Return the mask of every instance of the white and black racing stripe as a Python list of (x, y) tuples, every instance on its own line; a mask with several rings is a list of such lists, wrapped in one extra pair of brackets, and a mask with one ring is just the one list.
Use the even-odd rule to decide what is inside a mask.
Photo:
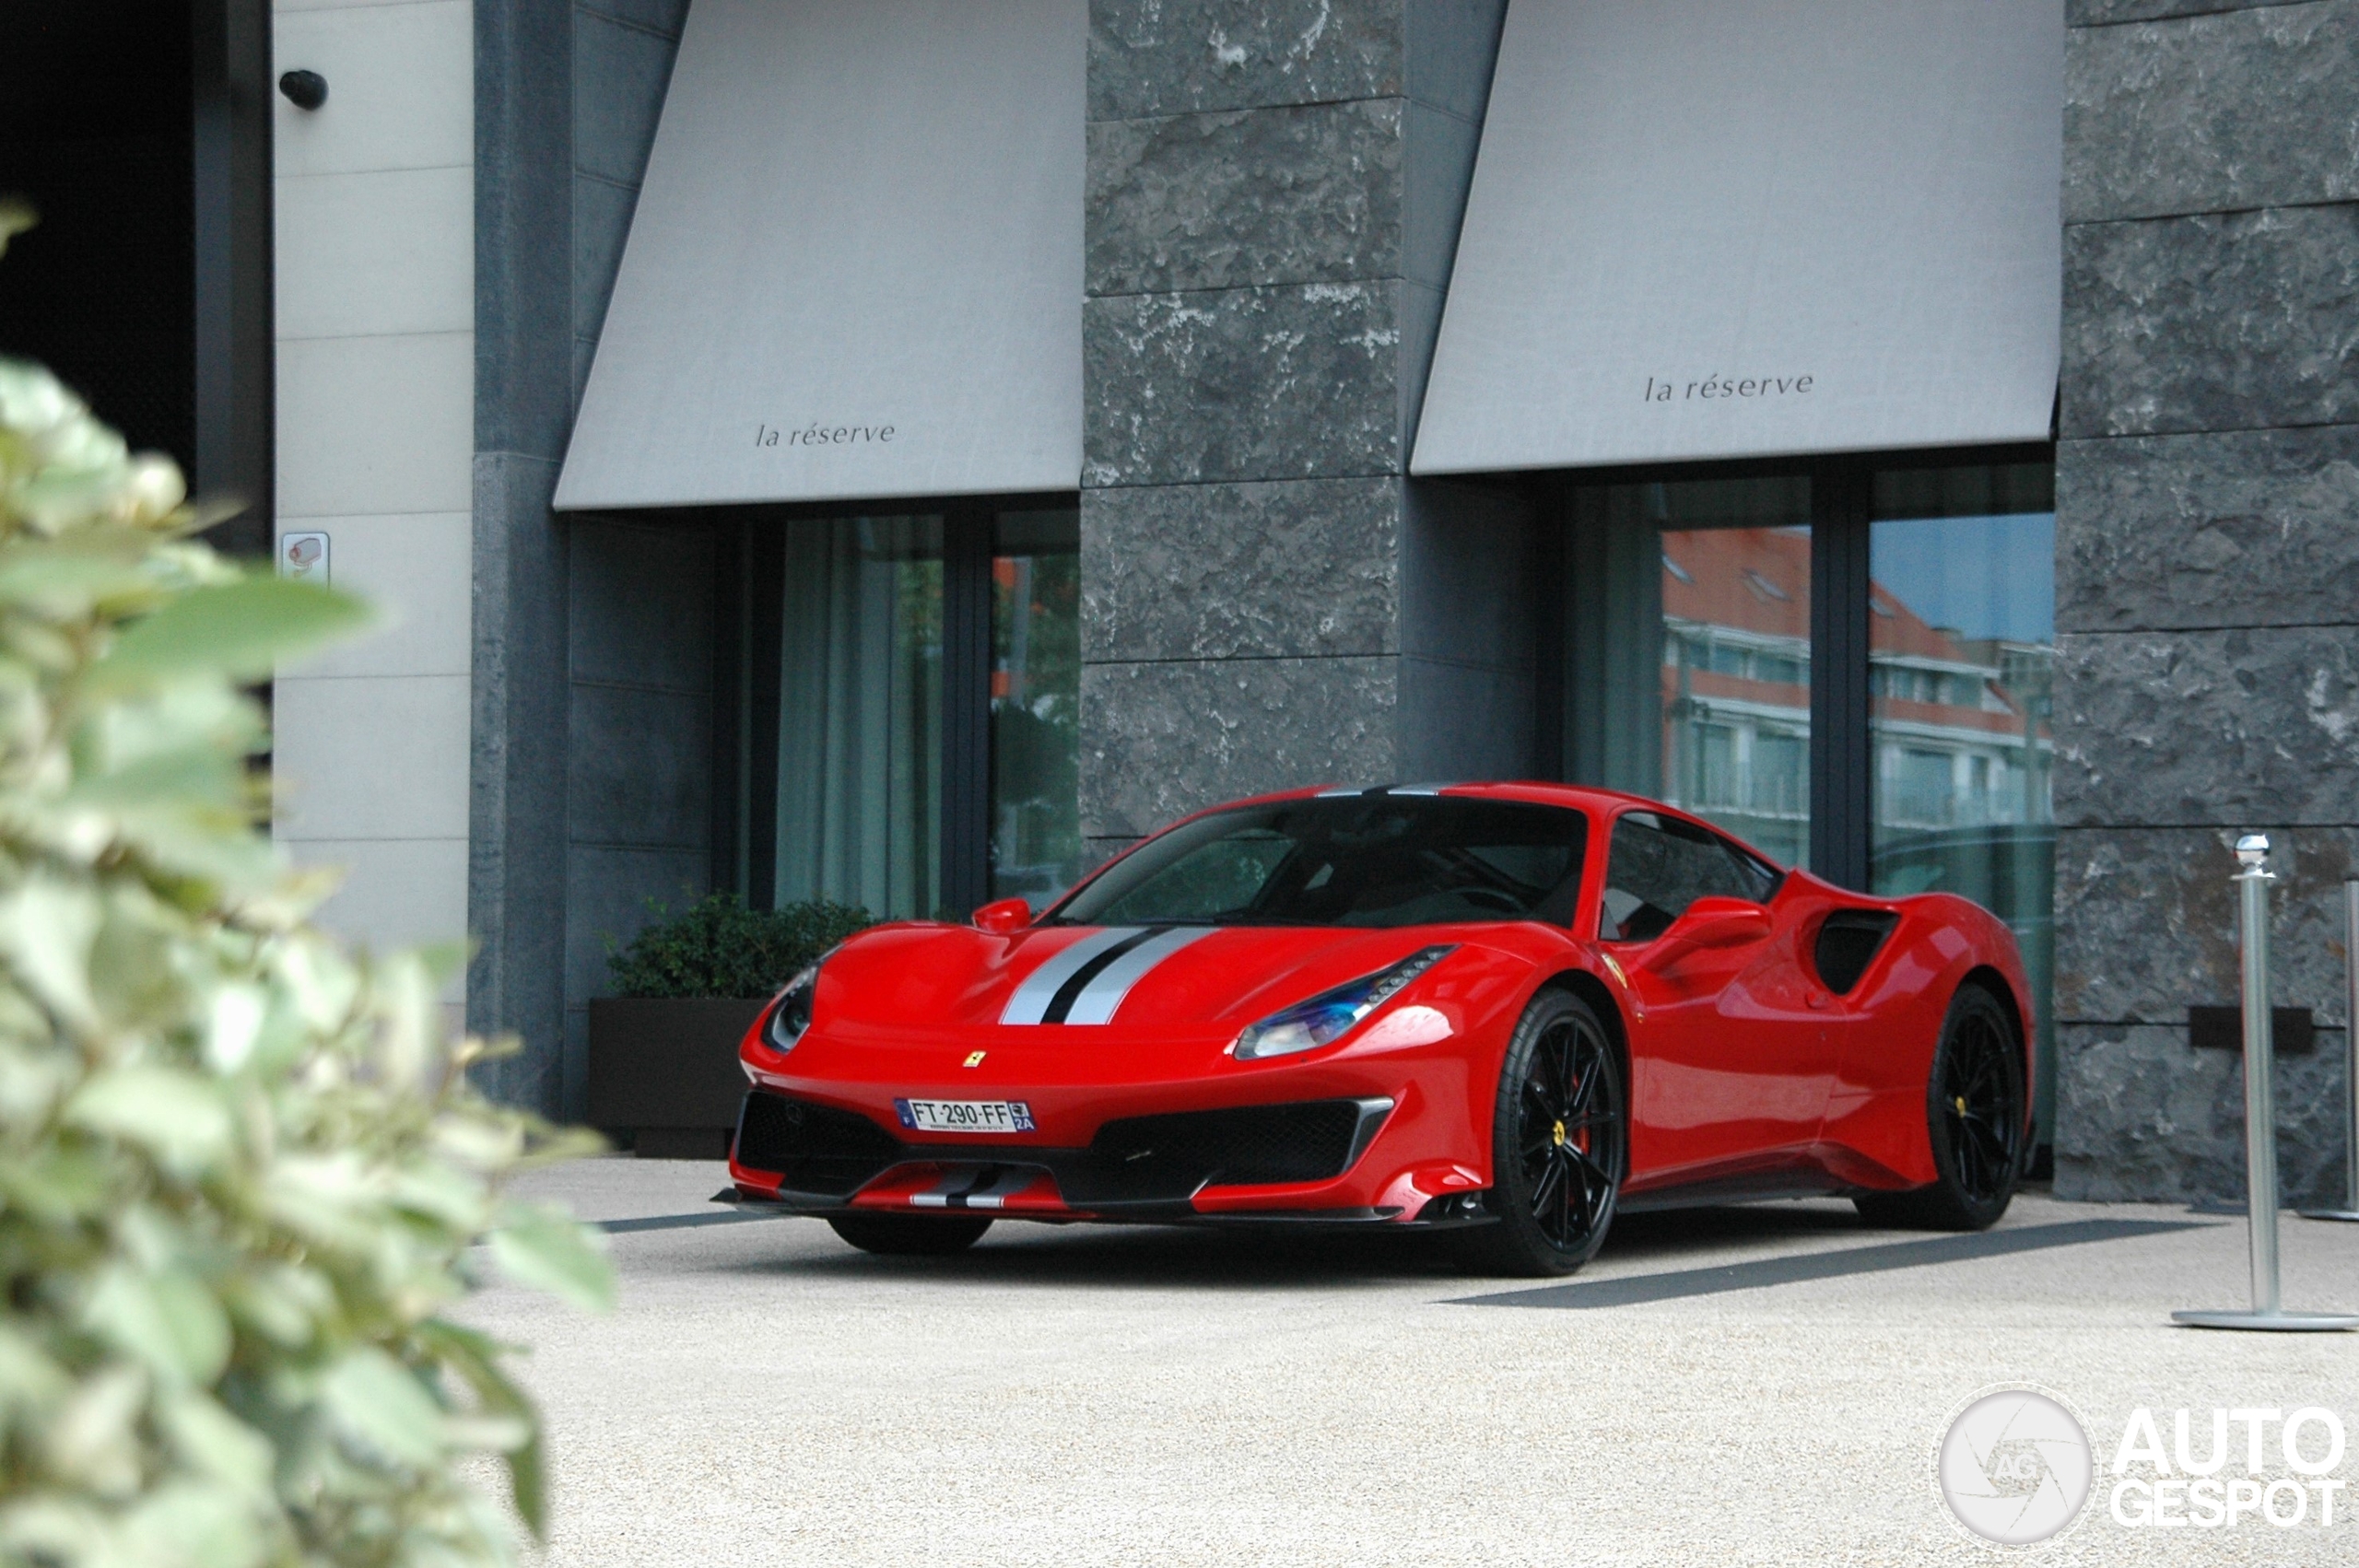
[(1111, 927), (1061, 951), (1025, 979), (1010, 998), (1000, 1019), (1003, 1024), (1108, 1024), (1130, 989), (1165, 958), (1211, 931), (1207, 927), (1152, 928)]
[(1109, 951), (1133, 945), (1153, 934), (1151, 929), (1136, 927), (1110, 927), (1086, 937), (1061, 950), (1030, 974), (1018, 986), (1004, 1007), (1000, 1022), (1003, 1024), (1037, 1024), (1045, 1022), (1049, 1009), (1068, 981)]
[(1075, 1025), (1108, 1024), (1130, 989), (1172, 954), (1211, 933), (1211, 927), (1180, 927), (1168, 929), (1133, 946), (1127, 947), (1086, 980), (1077, 974), (1052, 1001), (1046, 1022), (1058, 1022), (1059, 1007), (1062, 1006), (1062, 1022)]
[(910, 1195), (910, 1205), (927, 1208), (1003, 1210), (1007, 1198), (1021, 1192), (1038, 1178), (1040, 1170), (1027, 1165), (954, 1166), (933, 1188)]

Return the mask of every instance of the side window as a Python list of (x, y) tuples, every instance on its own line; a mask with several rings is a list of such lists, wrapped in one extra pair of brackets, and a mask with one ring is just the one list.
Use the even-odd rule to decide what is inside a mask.
[(1696, 898), (1718, 895), (1763, 901), (1776, 886), (1776, 873), (1715, 834), (1649, 811), (1632, 811), (1619, 818), (1613, 832), (1601, 919), (1601, 939), (1638, 942), (1659, 937)]

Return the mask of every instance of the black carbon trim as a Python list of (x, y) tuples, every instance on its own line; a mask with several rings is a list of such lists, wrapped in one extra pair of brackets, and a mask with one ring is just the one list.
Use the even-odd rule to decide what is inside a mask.
[(757, 1091), (747, 1094), (742, 1106), (734, 1149), (737, 1162), (745, 1167), (779, 1173), (784, 1186), (798, 1192), (848, 1197), (899, 1160), (902, 1145), (880, 1126), (857, 1112)]

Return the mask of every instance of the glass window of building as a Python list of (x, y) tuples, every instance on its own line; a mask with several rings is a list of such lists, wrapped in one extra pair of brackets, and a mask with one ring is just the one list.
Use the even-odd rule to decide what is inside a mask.
[(781, 580), (777, 779), (776, 893), (780, 903), (822, 896), (888, 915), (931, 914), (940, 900), (943, 763), (944, 532), (940, 516), (851, 518), (786, 524)]
[[(1595, 484), (1567, 474), (1554, 493), (1564, 525), (1562, 777), (1663, 800), (1722, 827), (1778, 860), (1882, 895), (1950, 891), (1987, 907), (2016, 933), (2046, 1038), (2052, 1024), (2054, 523), (2052, 454), (2016, 447), (1976, 463), (1941, 453), (1813, 459), (1790, 471)], [(2034, 1087), (2040, 1142), (2052, 1129), (2053, 1055)]]
[(1003, 514), (996, 520), (992, 577), (990, 897), (1024, 896), (1040, 909), (1074, 883), (1083, 868), (1077, 793), (1079, 661), (1079, 513), (1062, 509)]
[[(2018, 937), (2047, 1036), (2054, 949), (2052, 902), (2055, 833), (2051, 794), (2055, 527), (2052, 465), (2036, 463), (1909, 471), (1877, 475), (1871, 532), (1870, 683), (1873, 805), (1870, 867), (1872, 890), (1888, 895), (1942, 890), (1973, 899), (2003, 919)], [(2037, 1092), (2045, 1128), (2053, 1078), (2045, 1072)]]
[(1567, 746), (1568, 777), (1655, 798), (1694, 812), (1788, 864), (1806, 861), (1810, 845), (1812, 492), (1806, 475), (1588, 486), (1572, 493), (1566, 627), (1569, 665)]
[(877, 516), (747, 516), (742, 557), (752, 564), (737, 637), (742, 649), (737, 882), (757, 905), (825, 898), (858, 905), (881, 918), (963, 918), (984, 901), (1018, 895), (1044, 907), (1076, 879), (1083, 864), (1078, 807), (1078, 513), (1071, 505), (997, 511), (977, 506)]

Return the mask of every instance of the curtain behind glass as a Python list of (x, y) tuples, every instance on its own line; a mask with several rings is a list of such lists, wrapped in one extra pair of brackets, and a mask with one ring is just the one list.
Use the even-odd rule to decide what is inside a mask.
[(937, 516), (832, 520), (788, 524), (784, 552), (776, 883), (779, 903), (822, 896), (863, 907), (881, 918), (931, 917), (938, 906), (941, 802), (942, 524)]
[(1569, 552), (1567, 776), (1679, 805), (1721, 825), (1786, 864), (1802, 864), (1809, 853), (1811, 497), (1806, 476), (1597, 486), (1576, 493)]

